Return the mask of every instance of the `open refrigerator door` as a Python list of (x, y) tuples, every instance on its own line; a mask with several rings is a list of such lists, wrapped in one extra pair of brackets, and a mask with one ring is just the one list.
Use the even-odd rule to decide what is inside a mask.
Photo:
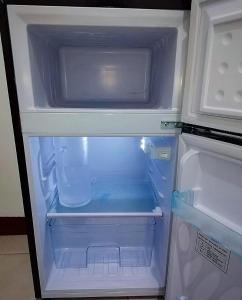
[(173, 196), (172, 210), (173, 214), (168, 279), (168, 285), (165, 299), (208, 300), (216, 299), (223, 300), (241, 298), (242, 292), (240, 280), (242, 273), (242, 262), (241, 258), (242, 252), (242, 228), (241, 217), (242, 203), (241, 199), (242, 189), (241, 179), (242, 175), (242, 153), (241, 140), (239, 145), (232, 144), (204, 137), (187, 134), (182, 134), (179, 143), (179, 151), (177, 181), (177, 190)]

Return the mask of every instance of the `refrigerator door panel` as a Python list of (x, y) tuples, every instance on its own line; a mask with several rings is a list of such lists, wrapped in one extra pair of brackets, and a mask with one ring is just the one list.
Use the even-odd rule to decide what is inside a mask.
[(189, 40), (189, 44), (185, 84), (184, 99), (182, 111), (182, 122), (219, 129), (232, 132), (242, 133), (242, 91), (241, 87), (242, 73), (242, 52), (240, 51), (242, 44), (242, 4), (241, 0), (220, 1), (202, 0), (197, 0), (192, 2), (192, 7)]
[[(194, 226), (188, 223), (175, 215), (173, 219), (173, 225), (171, 243), (171, 249), (168, 282), (166, 293), (166, 300), (231, 300), (240, 300), (242, 295), (241, 279), (242, 273), (242, 259), (238, 256), (227, 249), (222, 247), (212, 240), (208, 238)], [(203, 249), (208, 252), (214, 254), (215, 263), (210, 260), (202, 251)], [(219, 267), (218, 261), (222, 259), (227, 264), (227, 268), (224, 270)], [(223, 252), (223, 256), (220, 256), (217, 251), (219, 247)]]
[(242, 294), (241, 285), (236, 278), (241, 277), (242, 255), (242, 224), (241, 219), (242, 203), (241, 199), (242, 189), (242, 146), (184, 133), (180, 137), (178, 155), (177, 190), (174, 194), (172, 206), (173, 217), (168, 277), (167, 300), (188, 300), (241, 299)]

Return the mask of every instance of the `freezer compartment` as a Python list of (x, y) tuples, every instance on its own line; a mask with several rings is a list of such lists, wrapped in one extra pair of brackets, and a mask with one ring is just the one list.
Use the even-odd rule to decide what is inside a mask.
[(147, 267), (151, 265), (152, 250), (154, 245), (154, 232), (155, 220), (152, 218), (143, 218), (137, 219), (133, 218), (127, 219), (121, 218), (115, 219), (109, 219), (101, 218), (95, 219), (63, 218), (61, 219), (54, 219), (49, 222), (50, 229), (55, 262), (57, 268), (89, 268), (97, 267), (104, 264), (115, 267)]
[(177, 29), (170, 27), (138, 27), (72, 26), (50, 25), (36, 25), (32, 24), (27, 26), (32, 81), (34, 97), (34, 107), (81, 108), (104, 108), (143, 109), (153, 108), (172, 109), (172, 104), (177, 40)]

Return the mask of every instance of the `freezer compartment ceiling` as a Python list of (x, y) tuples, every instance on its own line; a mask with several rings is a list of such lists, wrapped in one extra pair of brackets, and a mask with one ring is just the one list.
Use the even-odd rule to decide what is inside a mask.
[(150, 108), (158, 108), (169, 109), (172, 105), (177, 39), (177, 28), (119, 27), (89, 26), (29, 25), (27, 27), (35, 107), (99, 108), (131, 108), (135, 109)]

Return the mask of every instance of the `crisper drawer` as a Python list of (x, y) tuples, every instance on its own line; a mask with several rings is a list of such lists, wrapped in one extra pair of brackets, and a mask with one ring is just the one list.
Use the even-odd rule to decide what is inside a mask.
[(55, 262), (57, 268), (86, 268), (95, 265), (100, 266), (104, 264), (109, 264), (113, 267), (141, 267), (150, 266), (151, 262), (153, 244), (154, 240), (154, 234), (155, 222), (154, 218), (90, 218), (86, 219), (70, 218), (50, 220), (49, 224), (52, 240), (52, 245)]

